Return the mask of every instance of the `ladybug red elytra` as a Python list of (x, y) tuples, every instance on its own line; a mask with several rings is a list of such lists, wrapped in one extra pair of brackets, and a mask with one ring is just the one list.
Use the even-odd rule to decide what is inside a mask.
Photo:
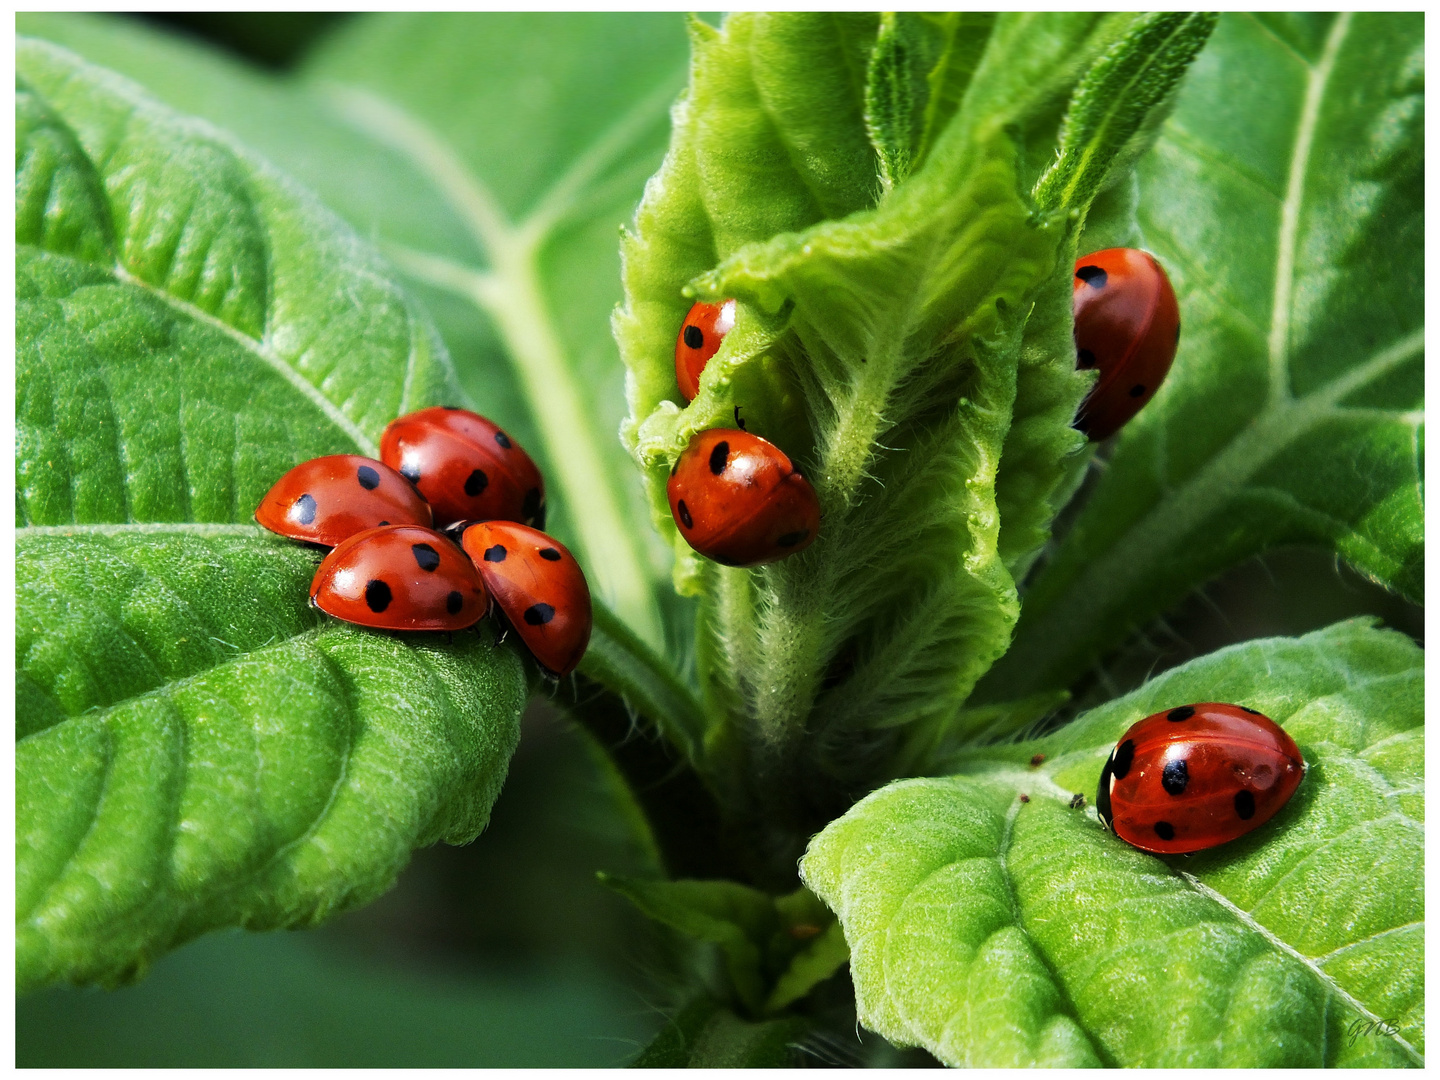
[(487, 612), (488, 599), (482, 580), (469, 558), (448, 538), (426, 527), (393, 525), (359, 532), (335, 547), (321, 562), (310, 587), (311, 604), (346, 622), (382, 629), (452, 631), (472, 626)]
[(675, 345), (675, 366), (678, 385), (686, 401), (692, 401), (698, 393), (700, 376), (705, 366), (719, 349), (724, 338), (735, 324), (736, 304), (735, 299), (726, 299), (717, 304), (698, 302), (692, 306), (684, 321)]
[(268, 491), (255, 511), (255, 520), (266, 529), (292, 539), (333, 547), (356, 533), (385, 524), (429, 526), (432, 522), (431, 509), (409, 482), (384, 463), (358, 455), (340, 454), (312, 459), (292, 468)]
[(682, 536), (697, 552), (725, 565), (747, 567), (772, 562), (804, 549), (814, 540), (820, 525), (820, 506), (814, 489), (779, 448), (757, 436), (738, 429), (710, 429), (696, 434), (676, 463), (667, 485), (669, 504)]
[(592, 606), (587, 582), (577, 561), (565, 546), (539, 530), (508, 521), (466, 522), (450, 528), (451, 535), (459, 534), (460, 544), (480, 574), (495, 603), (540, 664), (557, 677), (573, 672), (586, 651), (592, 628)]
[(1151, 399), (1169, 371), (1177, 349), (1181, 327), (1179, 309), (1172, 286), (1162, 266), (1146, 252), (1130, 248), (1110, 248), (1086, 255), (1076, 261), (1072, 294), (1078, 369), (1098, 368), (1100, 377), (1079, 409), (1075, 426), (1093, 441), (1102, 441), (1121, 428)]
[(1151, 853), (1174, 854), (1199, 851), (1234, 840), (1266, 822), (1291, 798), (1304, 776), (1305, 764), (1297, 745), (1285, 731), (1258, 711), (1239, 705), (1209, 702), (1176, 707), (1144, 718), (1126, 731), (1106, 762), (1100, 778), (1096, 804), (1102, 821), (1126, 842)]
[(509, 519), (543, 528), (545, 508), (544, 482), (534, 462), (510, 436), (487, 418), (461, 408), (431, 407), (392, 420), (381, 435), (380, 459), (413, 483), (432, 508), (437, 527), (468, 519)]

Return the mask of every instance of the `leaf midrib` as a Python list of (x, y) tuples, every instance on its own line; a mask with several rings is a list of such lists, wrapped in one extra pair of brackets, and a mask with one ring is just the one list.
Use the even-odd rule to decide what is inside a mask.
[(672, 98), (668, 74), (653, 91), (596, 138), (536, 202), (525, 218), (512, 223), (489, 187), (423, 121), (386, 99), (351, 84), (322, 84), (321, 89), (349, 123), (370, 137), (396, 150), (432, 181), (469, 230), (491, 265), (485, 272), (431, 253), (390, 244), (393, 261), (413, 277), (467, 300), (491, 318), (512, 360), (583, 548), (598, 584), (627, 622), (652, 646), (662, 646), (663, 635), (640, 536), (630, 527), (623, 500), (603, 465), (606, 458), (541, 286), (540, 257), (545, 245), (573, 209), (571, 202), (657, 120), (656, 112)]

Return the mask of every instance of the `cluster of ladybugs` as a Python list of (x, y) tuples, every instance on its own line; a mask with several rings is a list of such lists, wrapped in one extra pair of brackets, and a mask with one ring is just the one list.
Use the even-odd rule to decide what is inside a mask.
[[(698, 552), (725, 565), (749, 567), (778, 560), (805, 548), (814, 540), (820, 524), (820, 507), (813, 488), (779, 447), (742, 429), (710, 429), (696, 434), (676, 463), (667, 486), (670, 509), (682, 536)], [(1093, 441), (1106, 439), (1131, 419), (1153, 396), (1171, 367), (1179, 341), (1180, 321), (1177, 301), (1167, 275), (1153, 257), (1139, 249), (1111, 248), (1083, 256), (1074, 264), (1073, 301), (1078, 369), (1098, 368), (1099, 378), (1080, 408), (1074, 425)], [(701, 373), (735, 323), (736, 301), (730, 298), (717, 304), (697, 302), (684, 319), (675, 347), (676, 382), (688, 403), (698, 394)]]
[(379, 460), (344, 454), (311, 459), (288, 471), (266, 494), (254, 515), (261, 526), (290, 538), (330, 548), (310, 586), (310, 603), (335, 617), (363, 626), (406, 631), (454, 631), (471, 627), (489, 612), (515, 631), (543, 667), (558, 678), (574, 670), (584, 653), (591, 633), (592, 611), (588, 586), (579, 565), (565, 546), (542, 532), (545, 510), (544, 481), (530, 457), (499, 427), (477, 413), (436, 406), (391, 421), (382, 434)]

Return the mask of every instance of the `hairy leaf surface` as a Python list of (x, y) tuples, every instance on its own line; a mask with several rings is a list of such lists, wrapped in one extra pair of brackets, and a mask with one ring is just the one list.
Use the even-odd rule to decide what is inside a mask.
[[(1196, 65), (1158, 144), (1140, 167), (1139, 225), (1145, 242), (1168, 268), (1181, 305), (1184, 331), (1174, 368), (1155, 400), (1125, 429), (1089, 504), (1028, 593), (1013, 648), (981, 689), (988, 701), (1064, 687), (1128, 634), (1214, 574), (1274, 545), (1298, 542), (1330, 546), (1362, 571), (1414, 600), (1421, 598), (1423, 394), (1423, 38), (1419, 16), (1359, 14), (1282, 19), (1230, 14)], [(1255, 87), (1253, 97), (1234, 93), (1240, 83)]]
[[(862, 1022), (902, 1045), (922, 1045), (951, 1065), (1307, 1066), (1420, 1064), (1423, 1051), (1423, 656), (1408, 638), (1356, 619), (1298, 639), (1270, 639), (1234, 646), (1174, 670), (1045, 738), (967, 752), (950, 762), (959, 775), (898, 782), (866, 798), (814, 840), (801, 868), (806, 881), (839, 915), (852, 950), (851, 966)], [(1073, 792), (1092, 796), (1104, 761), (1125, 729), (1150, 713), (1203, 699), (1244, 703), (1274, 718), (1297, 740), (1309, 768), (1300, 789), (1273, 820), (1236, 841), (1192, 856), (1155, 857), (1134, 849), (1102, 828), (1092, 809), (1072, 809)]]
[[(1080, 440), (1068, 425), (1088, 380), (1074, 371), (1068, 302), (1036, 307), (1043, 285), (1053, 294), (1067, 282), (1078, 224), (1113, 159), (1206, 38), (1209, 23), (1168, 16), (1022, 15), (981, 18), (859, 17), (793, 15), (732, 15), (719, 30), (694, 22), (691, 86), (675, 110), (671, 147), (624, 242), (626, 301), (614, 324), (631, 376), (627, 440), (646, 475), (658, 526), (677, 546), (677, 585), (703, 596), (697, 659), (711, 715), (713, 757), (741, 788), (758, 781), (799, 804), (812, 797), (791, 773), (798, 758), (852, 786), (877, 766), (902, 771), (924, 754), (1008, 640), (1019, 607), (1009, 567), (1043, 538), (1053, 492)], [(802, 554), (752, 572), (701, 562), (678, 534), (664, 496), (670, 468), (695, 432), (738, 424), (777, 443), (815, 485), (824, 515), (817, 540)], [(1131, 111), (1068, 127), (1063, 162), (1086, 181), (1059, 185), (1042, 206), (1029, 197), (1057, 141), (1070, 93), (1090, 68), (1143, 61), (1173, 37), (1186, 43), (1165, 72), (1102, 88)], [(697, 398), (682, 409), (671, 361), (677, 328), (695, 298), (738, 297), (737, 325), (705, 369)], [(1010, 454), (1009, 504), (1042, 504), (1005, 553), (996, 484)], [(1046, 323), (1023, 362), (1021, 336), (1033, 316)], [(805, 809), (773, 806), (758, 813), (770, 821)], [(856, 40), (864, 38), (869, 59), (858, 77)], [(817, 87), (826, 87), (827, 109), (809, 106)], [(1010, 441), (1012, 412), (1026, 421)]]
[(444, 346), (367, 245), (305, 193), (210, 126), (172, 113), (128, 82), (49, 44), (22, 40), (17, 59), (17, 978), (22, 989), (57, 980), (114, 982), (139, 972), (163, 949), (219, 925), (271, 927), (313, 922), (386, 889), (417, 844), (470, 840), (484, 825), (515, 743), (527, 682), (519, 658), (484, 636), (446, 645), (441, 637), (374, 633), (341, 626), (305, 605), (318, 554), (248, 524), (258, 499), (291, 464), (322, 453), (373, 452), (381, 427), (398, 412), (448, 399), (457, 391)]

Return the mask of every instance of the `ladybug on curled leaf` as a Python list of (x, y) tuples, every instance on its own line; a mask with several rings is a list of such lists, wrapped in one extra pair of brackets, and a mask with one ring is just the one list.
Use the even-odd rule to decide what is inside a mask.
[(686, 401), (692, 401), (698, 393), (700, 376), (709, 360), (717, 353), (725, 337), (734, 326), (736, 313), (736, 300), (726, 299), (717, 304), (698, 302), (692, 306), (684, 321), (675, 346), (675, 363), (677, 383)]
[(361, 531), (338, 545), (322, 560), (310, 587), (311, 604), (344, 621), (375, 628), (416, 631), (456, 631), (474, 625), (487, 613), (488, 599), (482, 580), (469, 558), (448, 538), (428, 528), (394, 525)]
[(291, 539), (332, 547), (360, 531), (384, 525), (431, 525), (431, 508), (406, 479), (384, 463), (358, 455), (340, 454), (311, 459), (291, 469), (268, 491), (255, 511), (255, 518), (262, 527)]
[(779, 560), (806, 548), (816, 537), (820, 523), (820, 505), (814, 489), (779, 448), (755, 435), (736, 429), (709, 429), (696, 434), (678, 460), (667, 483), (668, 501), (680, 533), (697, 552), (727, 566), (750, 567)]
[(1100, 376), (1080, 408), (1074, 426), (1098, 443), (1116, 432), (1152, 399), (1173, 364), (1181, 327), (1178, 304), (1167, 274), (1155, 259), (1146, 252), (1130, 248), (1111, 248), (1085, 255), (1076, 261), (1072, 296), (1078, 369), (1097, 368)]
[(433, 509), (437, 527), (468, 519), (503, 519), (543, 527), (545, 508), (544, 482), (534, 462), (510, 436), (487, 418), (461, 408), (431, 407), (400, 417), (387, 425), (380, 440), (380, 458), (412, 483)]
[(1306, 764), (1295, 742), (1283, 729), (1259, 712), (1244, 706), (1211, 702), (1181, 706), (1149, 716), (1128, 729), (1110, 755), (1101, 774), (1096, 802), (1101, 821), (1122, 839), (1139, 849), (1163, 855), (1201, 851), (1234, 840), (1268, 821), (1289, 800), (1303, 779)]
[(474, 564), (496, 605), (543, 668), (560, 678), (574, 670), (586, 651), (592, 628), (592, 604), (587, 582), (577, 561), (564, 545), (536, 529), (510, 522), (462, 522), (448, 529)]

